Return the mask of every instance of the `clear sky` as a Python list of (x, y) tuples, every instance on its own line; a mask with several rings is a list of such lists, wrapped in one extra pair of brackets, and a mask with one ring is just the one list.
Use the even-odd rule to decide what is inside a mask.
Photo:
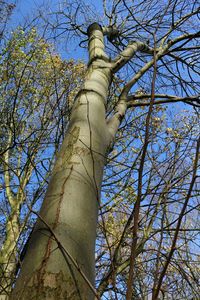
[[(65, 4), (59, 4), (59, 1), (53, 0), (16, 0), (16, 6), (14, 10), (10, 20), (9, 27), (14, 28), (18, 25), (24, 26), (25, 23), (29, 23), (38, 13), (38, 10), (41, 10), (43, 12), (54, 12), (60, 8)], [(68, 59), (70, 58), (79, 59), (87, 61), (87, 52), (80, 47), (77, 42), (70, 41), (70, 43), (66, 43), (63, 39), (57, 46), (58, 51), (61, 56)], [(98, 0), (94, 1), (91, 1), (91, 9), (97, 13), (102, 12), (102, 0)], [(61, 38), (65, 38), (64, 34)], [(11, 3), (15, 1), (10, 0)], [(86, 2), (82, 1), (85, 5)], [(87, 0), (87, 4), (90, 2)]]
[[(13, 12), (12, 19), (11, 17), (12, 25), (14, 25), (14, 26), (20, 23), (23, 23), (29, 16), (33, 15), (33, 11), (35, 10), (47, 1), (39, 0), (16, 0), (16, 6)], [(50, 1), (53, 2), (55, 1)], [(11, 0), (10, 2), (12, 2)]]

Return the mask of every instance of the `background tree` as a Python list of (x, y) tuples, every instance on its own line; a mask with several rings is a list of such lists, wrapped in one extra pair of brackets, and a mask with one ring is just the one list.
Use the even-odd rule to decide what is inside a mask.
[[(103, 298), (116, 299), (144, 299), (149, 296), (153, 299), (160, 297), (172, 299), (198, 298), (198, 269), (193, 270), (193, 266), (197, 259), (196, 246), (198, 225), (195, 221), (198, 211), (198, 189), (199, 117), (198, 113), (199, 97), (199, 32), (195, 27), (199, 19), (199, 6), (197, 1), (158, 1), (133, 2), (123, 1), (114, 1), (108, 4), (104, 1), (104, 28), (95, 23), (87, 28), (92, 19), (103, 21), (98, 15), (86, 16), (85, 11), (91, 12), (84, 2), (77, 6), (73, 3), (67, 4), (55, 15), (57, 23), (53, 23), (55, 37), (70, 30), (89, 39), (89, 61), (86, 79), (82, 88), (76, 96), (66, 137), (57, 159), (47, 193), (40, 214), (35, 211), (38, 220), (28, 243), (28, 248), (12, 298), (25, 299), (30, 296), (34, 299), (48, 299), (49, 295), (54, 299), (91, 299), (99, 297), (93, 287), (94, 281), (94, 249), (97, 253), (97, 291)], [(181, 102), (192, 105), (193, 110), (182, 105), (175, 105), (170, 113), (169, 106), (163, 108), (163, 104)], [(99, 223), (96, 248), (94, 246), (97, 210), (99, 213)], [(105, 176), (102, 184), (103, 165), (106, 165)], [(102, 186), (102, 202), (99, 201), (100, 186)], [(183, 113), (176, 116), (177, 109)]]

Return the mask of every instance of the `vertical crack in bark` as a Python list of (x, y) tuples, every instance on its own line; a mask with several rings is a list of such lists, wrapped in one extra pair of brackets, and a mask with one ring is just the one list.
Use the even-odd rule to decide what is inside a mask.
[(52, 227), (53, 231), (55, 229), (58, 224), (60, 214), (61, 204), (63, 199), (64, 193), (64, 191), (65, 185), (67, 181), (71, 175), (73, 169), (73, 165), (72, 164), (69, 175), (66, 177), (62, 185), (60, 196), (59, 201), (57, 208), (55, 221)]

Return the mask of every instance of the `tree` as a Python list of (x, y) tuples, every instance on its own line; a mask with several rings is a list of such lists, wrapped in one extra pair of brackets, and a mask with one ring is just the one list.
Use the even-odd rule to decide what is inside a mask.
[[(151, 299), (157, 299), (160, 295), (164, 297), (170, 288), (165, 289), (164, 277), (173, 273), (174, 267), (172, 258), (179, 254), (176, 248), (181, 248), (181, 240), (185, 238), (184, 244), (189, 248), (189, 239), (183, 236), (179, 239), (183, 224), (187, 224), (188, 205), (191, 198), (193, 211), (198, 181), (199, 131), (195, 123), (185, 122), (184, 130), (191, 135), (186, 145), (182, 142), (183, 128), (166, 126), (163, 135), (159, 140), (159, 128), (161, 121), (157, 105), (182, 101), (195, 109), (198, 117), (199, 93), (199, 84), (196, 78), (199, 74), (198, 53), (200, 32), (194, 27), (199, 17), (199, 7), (197, 2), (178, 1), (142, 2), (132, 6), (126, 1), (113, 1), (109, 12), (105, 6), (105, 14), (108, 18), (110, 24), (104, 27), (96, 23), (91, 23), (86, 32), (80, 23), (76, 23), (75, 14), (63, 13), (71, 22), (72, 27), (88, 37), (89, 60), (86, 77), (82, 88), (76, 95), (66, 135), (54, 166), (48, 188), (40, 213), (34, 212), (38, 218), (27, 246), (27, 250), (11, 299), (88, 299), (100, 298), (94, 289), (94, 260), (97, 217), (99, 208), (103, 233), (107, 248), (105, 254), (109, 253), (110, 265), (106, 266), (99, 288), (99, 293), (108, 292), (110, 284), (117, 298), (118, 289), (125, 290), (126, 299), (140, 298), (149, 294), (145, 290), (151, 282)], [(131, 172), (136, 169), (135, 183), (128, 185), (129, 205), (126, 210), (126, 219), (120, 224), (121, 228), (118, 240), (114, 240), (117, 230), (113, 235), (113, 240), (108, 239), (105, 229), (113, 222), (104, 213), (100, 200), (103, 171), (109, 154), (116, 144), (116, 151), (125, 151), (127, 146), (125, 138), (133, 133), (133, 119), (137, 126), (137, 119), (133, 107), (147, 107), (142, 124), (146, 125), (137, 131), (142, 133), (140, 141), (136, 136), (135, 146), (137, 159), (128, 167)], [(155, 262), (152, 272), (153, 276), (144, 275), (148, 270), (140, 271), (136, 279), (136, 272), (140, 267), (137, 262), (141, 262), (142, 266), (148, 266), (148, 262), (153, 253)], [(177, 208), (178, 215), (172, 217), (169, 210), (177, 200), (179, 204)], [(182, 272), (185, 282), (189, 281), (184, 269), (180, 268), (177, 277)], [(108, 52), (111, 56), (106, 55), (104, 36), (108, 36)], [(122, 178), (126, 178), (126, 169), (117, 170)], [(114, 98), (110, 93), (115, 87), (115, 82), (119, 82)], [(145, 249), (147, 241), (152, 248), (157, 247), (158, 251)], [(117, 287), (116, 279), (120, 276), (124, 278)], [(121, 69), (127, 66), (126, 77)], [(120, 144), (120, 133), (124, 144)], [(185, 295), (190, 292), (186, 286)], [(111, 51), (118, 52), (114, 57)], [(166, 140), (164, 146), (159, 142)], [(141, 232), (143, 221), (145, 226)], [(190, 255), (186, 250), (184, 255)], [(131, 139), (130, 146), (134, 147)], [(197, 280), (194, 273), (193, 280)], [(165, 233), (168, 228), (170, 233)]]
[[(1, 171), (1, 231), (2, 235), (0, 255), (0, 285), (1, 296), (10, 292), (13, 283), (20, 263), (20, 256), (21, 248), (32, 226), (28, 207), (36, 206), (41, 199), (48, 181), (48, 175), (51, 169), (53, 153), (56, 153), (64, 134), (64, 124), (68, 123), (71, 107), (70, 101), (79, 84), (85, 66), (80, 62), (76, 64), (72, 61), (62, 61), (45, 40), (39, 36), (35, 28), (25, 32), (22, 28), (17, 28), (1, 51), (1, 86), (0, 91), (1, 117), (0, 121), (1, 125), (0, 133), (1, 155), (0, 165)], [(64, 100), (67, 96), (68, 101)]]

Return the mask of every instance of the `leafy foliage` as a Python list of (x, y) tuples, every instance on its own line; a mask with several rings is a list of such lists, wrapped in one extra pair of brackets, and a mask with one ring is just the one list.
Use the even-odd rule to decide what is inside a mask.
[[(0, 95), (0, 129), (1, 159), (0, 163), (1, 173), (0, 179), (1, 197), (1, 233), (2, 233), (0, 258), (1, 268), (4, 276), (0, 275), (3, 281), (7, 277), (12, 277), (10, 273), (15, 272), (16, 264), (19, 260), (18, 249), (20, 253), (25, 240), (31, 227), (32, 218), (29, 225), (29, 208), (34, 206), (36, 210), (40, 207), (38, 201), (42, 199), (47, 183), (53, 160), (63, 138), (66, 126), (68, 122), (74, 96), (80, 86), (85, 67), (83, 63), (63, 60), (53, 51), (53, 47), (37, 34), (37, 30), (33, 28), (26, 33), (22, 28), (18, 28), (12, 34), (5, 46), (1, 49), (0, 58), (1, 62), (0, 71), (1, 76)], [(7, 281), (8, 287), (13, 282)], [(11, 271), (8, 263), (12, 263)]]

